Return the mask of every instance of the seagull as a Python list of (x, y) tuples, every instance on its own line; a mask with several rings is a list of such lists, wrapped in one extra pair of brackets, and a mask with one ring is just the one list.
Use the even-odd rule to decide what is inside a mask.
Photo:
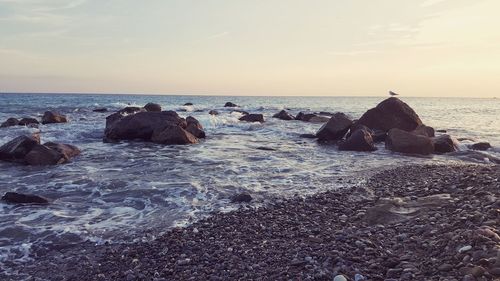
[(394, 92), (390, 91), (389, 90), (389, 95), (393, 96), (397, 96), (398, 94)]

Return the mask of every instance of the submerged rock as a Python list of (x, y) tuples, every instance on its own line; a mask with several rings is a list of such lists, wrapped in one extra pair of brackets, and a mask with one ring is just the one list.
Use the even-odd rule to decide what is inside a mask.
[(182, 106), (193, 106), (193, 103), (189, 102), (187, 103), (186, 103)]
[(422, 122), (419, 117), (411, 107), (396, 97), (392, 97), (383, 101), (373, 108), (364, 113), (357, 123), (364, 125), (372, 129), (378, 129), (387, 132), (391, 129), (395, 128), (407, 131), (414, 131)]
[(209, 113), (211, 115), (219, 115), (219, 112), (216, 110), (210, 110)]
[(376, 150), (371, 133), (367, 130), (363, 129), (360, 129), (355, 131), (344, 141), (339, 144), (339, 150), (358, 151), (372, 151)]
[(8, 118), (7, 120), (0, 125), (1, 128), (6, 127), (17, 126), (19, 124), (19, 120), (15, 118)]
[(417, 154), (427, 155), (434, 153), (434, 145), (432, 139), (426, 136), (416, 135), (409, 132), (399, 129), (395, 128), (390, 130), (387, 137), (385, 142), (386, 148), (392, 151), (404, 153)]
[(331, 119), (329, 117), (321, 116), (311, 113), (307, 113), (299, 112), (295, 118), (297, 120), (316, 123), (329, 122), (327, 121)]
[(477, 150), (484, 151), (490, 149), (492, 146), (487, 142), (480, 142), (468, 146), (469, 148), (473, 150)]
[(107, 112), (108, 110), (108, 109), (104, 107), (99, 107), (101, 108), (96, 108), (92, 111), (94, 112), (98, 112), (102, 113), (103, 112)]
[(23, 118), (19, 121), (19, 125), (22, 126), (35, 126), (41, 123), (36, 119), (34, 118)]
[(281, 110), (280, 112), (273, 115), (273, 118), (277, 118), (283, 120), (295, 120), (295, 117), (289, 113), (285, 110)]
[(240, 121), (253, 122), (258, 122), (263, 123), (264, 121), (264, 119), (263, 114), (247, 114), (249, 115), (245, 115), (239, 118)]
[(304, 138), (316, 138), (316, 135), (314, 134), (300, 134), (299, 137)]
[(245, 193), (240, 193), (232, 197), (231, 200), (232, 203), (247, 203), (253, 200), (253, 198), (250, 194), (243, 192)]
[(459, 145), (457, 140), (449, 135), (445, 134), (446, 135), (441, 135), (432, 139), (433, 143), (434, 143), (435, 153), (446, 153), (458, 151), (458, 145)]
[(42, 124), (61, 123), (66, 123), (67, 121), (67, 120), (66, 116), (60, 114), (55, 112), (50, 111), (46, 111), (43, 116), (42, 119)]
[(231, 102), (226, 102), (224, 106), (225, 107), (237, 107), (239, 106)]
[(345, 114), (341, 113), (336, 113), (331, 117), (327, 123), (322, 126), (316, 134), (319, 140), (326, 141), (338, 140), (343, 138), (351, 126), (352, 122)]
[(1, 200), (2, 200), (8, 203), (19, 204), (47, 204), (49, 203), (48, 199), (45, 198), (40, 196), (29, 194), (25, 194), (14, 192), (8, 192), (2, 196)]
[(144, 106), (144, 109), (149, 112), (158, 112), (162, 111), (162, 109), (160, 105), (155, 103), (149, 103)]

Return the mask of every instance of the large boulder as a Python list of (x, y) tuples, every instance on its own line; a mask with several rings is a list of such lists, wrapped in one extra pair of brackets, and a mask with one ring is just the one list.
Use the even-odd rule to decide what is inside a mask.
[(1, 200), (12, 204), (47, 204), (49, 203), (48, 199), (45, 198), (40, 196), (29, 194), (25, 194), (14, 192), (7, 192), (2, 196)]
[(339, 150), (358, 151), (372, 151), (376, 150), (372, 136), (371, 131), (364, 129), (358, 129), (352, 133), (347, 139), (339, 144)]
[(345, 136), (352, 124), (352, 122), (345, 114), (341, 113), (336, 113), (331, 117), (327, 123), (322, 126), (316, 134), (317, 138), (321, 141), (325, 141), (340, 140)]
[(231, 102), (226, 102), (224, 106), (225, 107), (237, 107), (239, 106)]
[(392, 97), (383, 101), (373, 108), (364, 113), (362, 116), (357, 122), (370, 128), (371, 129), (378, 129), (387, 132), (393, 128), (397, 128), (406, 131), (414, 131), (422, 122), (419, 117), (412, 108), (398, 98)]
[(295, 118), (297, 120), (308, 122), (317, 123), (321, 123), (328, 122), (330, 118), (325, 116), (322, 116), (311, 113), (307, 113), (299, 112)]
[(173, 145), (194, 144), (198, 142), (198, 139), (194, 135), (189, 132), (185, 130), (180, 126), (176, 125), (168, 125), (162, 128), (158, 128), (153, 134), (150, 141), (161, 144)]
[(426, 155), (434, 153), (434, 144), (431, 138), (427, 137), (428, 136), (416, 135), (411, 133), (397, 128), (392, 128), (388, 133), (385, 143), (386, 148), (393, 151), (397, 152), (413, 154), (417, 154)]
[(280, 112), (273, 115), (273, 118), (277, 118), (283, 120), (295, 120), (295, 117), (293, 116), (285, 110), (281, 110)]
[(205, 138), (206, 136), (204, 130), (203, 132), (203, 127), (199, 121), (193, 117), (189, 116), (186, 118), (187, 126), (185, 130), (192, 134), (193, 135), (197, 138)]
[(13, 162), (23, 163), (25, 162), (24, 158), (35, 146), (40, 144), (40, 140), (38, 135), (29, 136), (23, 135), (18, 137), (17, 137), (9, 142), (0, 147), (0, 160), (4, 161)]
[(46, 111), (43, 116), (42, 119), (42, 124), (61, 123), (66, 123), (67, 121), (67, 120), (66, 116), (60, 114), (55, 112), (50, 111)]
[(155, 103), (149, 103), (144, 106), (144, 109), (149, 112), (158, 112), (162, 111), (162, 109), (160, 105)]
[(263, 123), (264, 121), (264, 119), (263, 114), (247, 114), (249, 115), (245, 115), (239, 118), (240, 121), (253, 122), (258, 122)]
[(8, 118), (7, 120), (0, 125), (0, 127), (8, 127), (15, 126), (19, 125), (19, 120), (15, 118)]
[(430, 137), (435, 137), (435, 132), (434, 128), (421, 124), (423, 125), (419, 125), (416, 129), (411, 132), (416, 135), (420, 135)]
[(434, 144), (435, 153), (446, 153), (458, 151), (458, 145), (459, 145), (457, 140), (449, 135), (445, 134), (439, 136), (432, 139)]

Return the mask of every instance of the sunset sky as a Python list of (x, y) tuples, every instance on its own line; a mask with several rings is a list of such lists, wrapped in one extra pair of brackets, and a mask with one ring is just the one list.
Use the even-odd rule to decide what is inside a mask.
[(68, 92), (235, 95), (343, 95), (385, 95), (389, 89), (408, 96), (456, 96), (489, 97), (500, 96), (500, 0), (225, 0), (0, 0), (0, 92)]

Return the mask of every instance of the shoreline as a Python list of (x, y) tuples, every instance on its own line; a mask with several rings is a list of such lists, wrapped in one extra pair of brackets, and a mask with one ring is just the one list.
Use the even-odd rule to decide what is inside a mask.
[(281, 199), (260, 208), (243, 208), (227, 213), (217, 213), (184, 228), (174, 228), (152, 242), (95, 246), (87, 243), (73, 247), (58, 249), (35, 258), (33, 262), (15, 267), (25, 277), (0, 276), (7, 280), (140, 280), (331, 280), (339, 274), (350, 280), (383, 280), (495, 280), (500, 272), (500, 200), (500, 170), (499, 166), (469, 165), (424, 166), (406, 166), (388, 170), (382, 169), (362, 186), (321, 193), (304, 198)]

